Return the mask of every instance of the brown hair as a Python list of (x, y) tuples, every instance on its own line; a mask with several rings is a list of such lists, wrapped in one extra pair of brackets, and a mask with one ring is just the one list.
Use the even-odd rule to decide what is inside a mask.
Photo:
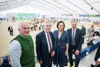
[(94, 28), (94, 25), (91, 25), (91, 28)]
[(57, 25), (57, 27), (58, 29), (58, 25), (61, 23), (63, 23), (64, 24), (64, 28), (65, 28), (65, 23), (63, 21), (59, 21)]

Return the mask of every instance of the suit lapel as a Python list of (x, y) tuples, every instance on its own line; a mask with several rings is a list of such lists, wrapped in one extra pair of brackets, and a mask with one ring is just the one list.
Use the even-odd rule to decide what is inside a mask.
[(50, 37), (51, 41), (52, 45), (51, 43), (53, 49), (53, 35), (49, 32)]
[(77, 33), (77, 29), (76, 27), (75, 39), (76, 41)]
[(72, 29), (71, 27), (70, 33), (71, 37), (71, 42), (72, 40)]
[(56, 36), (57, 34), (57, 40), (59, 36), (58, 35), (58, 31), (57, 29)]
[(43, 35), (45, 40), (43, 40), (47, 43), (46, 44), (48, 48), (48, 45), (45, 32), (43, 30)]
[(49, 31), (50, 38), (52, 42), (53, 39), (51, 33)]

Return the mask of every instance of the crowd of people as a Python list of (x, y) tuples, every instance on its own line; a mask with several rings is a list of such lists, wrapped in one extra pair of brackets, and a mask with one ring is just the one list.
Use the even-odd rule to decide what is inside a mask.
[(93, 23), (99, 23), (100, 25), (100, 21), (96, 20), (94, 20)]
[(97, 43), (100, 42), (100, 37), (98, 36), (100, 36), (99, 32), (95, 31), (92, 36), (92, 37), (88, 43), (87, 42), (87, 46), (83, 49), (89, 48), (88, 47)]
[(50, 20), (46, 19), (40, 18), (42, 19), (33, 19), (29, 22), (31, 30), (34, 31), (32, 30), (36, 31), (38, 29), (39, 30), (43, 30), (43, 26), (46, 21), (50, 21), (52, 25), (56, 23), (55, 22), (58, 20), (54, 19), (48, 19)]
[[(78, 67), (80, 62), (80, 53), (81, 47), (84, 42), (84, 40), (83, 36), (87, 35), (86, 34), (86, 29), (82, 24), (82, 29), (77, 28), (77, 21), (73, 20), (71, 22), (71, 28), (66, 30), (64, 30), (65, 26), (65, 23), (63, 21), (59, 21), (57, 24), (57, 29), (59, 30), (55, 30), (53, 34), (51, 31), (50, 32), (52, 24), (50, 20), (48, 20), (44, 23), (43, 24), (43, 31), (42, 31), (36, 35), (36, 48), (37, 58), (39, 62), (40, 66), (41, 67), (52, 67), (52, 61), (55, 66), (56, 64), (56, 67), (62, 67), (67, 66), (68, 62), (70, 62), (70, 67), (74, 66), (73, 65), (73, 54), (74, 54), (76, 59), (75, 62), (75, 67)], [(35, 26), (33, 21), (33, 19), (31, 23), (27, 22), (23, 22), (19, 23), (18, 28), (19, 33), (18, 36), (15, 37), (10, 43), (8, 47), (8, 49), (10, 56), (11, 63), (12, 67), (35, 67), (35, 59), (34, 46), (34, 42), (30, 34), (30, 24), (34, 25)], [(96, 56), (97, 56), (96, 59), (96, 63), (95, 67), (99, 66), (100, 64), (100, 48), (99, 46)], [(94, 38), (91, 39), (93, 44), (95, 44), (94, 42), (95, 38), (100, 34), (96, 32), (94, 32)], [(35, 23), (38, 24), (39, 24), (39, 22)], [(39, 30), (41, 29), (39, 26)], [(100, 40), (98, 39), (99, 41), (97, 42), (100, 42)], [(32, 29), (33, 27), (35, 31), (35, 29), (33, 26)], [(91, 45), (90, 43), (88, 46)], [(41, 25), (42, 24), (38, 25), (41, 26)], [(69, 56), (69, 61), (68, 59)], [(40, 23), (42, 23), (41, 21)], [(2, 65), (1, 67), (3, 67)]]

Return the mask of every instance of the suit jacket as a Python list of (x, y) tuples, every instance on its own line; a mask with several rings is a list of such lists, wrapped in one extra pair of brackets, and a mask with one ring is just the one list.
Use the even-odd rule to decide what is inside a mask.
[(68, 32), (64, 30), (63, 31), (61, 35), (59, 40), (57, 39), (59, 38), (58, 35), (58, 30), (55, 30), (54, 33), (55, 45), (55, 47), (57, 47), (59, 41), (59, 47), (62, 48), (60, 49), (66, 48), (66, 43), (69, 43), (69, 39)]
[[(75, 41), (74, 40), (75, 44), (75, 48), (73, 49), (78, 50), (80, 51), (82, 43), (82, 31), (80, 29), (76, 28)], [(69, 34), (69, 50), (71, 48), (72, 42), (72, 28), (71, 28), (67, 30)]]
[(95, 56), (95, 61), (97, 61), (100, 57), (100, 46), (99, 46)]
[(13, 28), (11, 27), (12, 28), (8, 27), (8, 31), (13, 31)]
[[(40, 33), (36, 35), (36, 47), (37, 57), (39, 61), (42, 60), (43, 60), (44, 64), (45, 63), (52, 57), (49, 56), (51, 56), (48, 50), (48, 45), (47, 40), (45, 34), (45, 32), (44, 31), (40, 32)], [(52, 43), (52, 51), (54, 51), (54, 41), (53, 34), (54, 33), (50, 32), (49, 33)]]
[(82, 36), (86, 35), (86, 28), (84, 27), (82, 27)]

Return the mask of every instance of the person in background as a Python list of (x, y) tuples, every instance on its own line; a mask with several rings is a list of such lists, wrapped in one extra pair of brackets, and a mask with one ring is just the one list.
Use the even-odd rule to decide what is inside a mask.
[(35, 61), (34, 46), (33, 40), (32, 37), (28, 34), (30, 34), (30, 30), (29, 25), (27, 22), (22, 22), (20, 23), (19, 23), (18, 27), (19, 35), (13, 39), (10, 43), (8, 47), (8, 50), (10, 55), (11, 63), (12, 67), (35, 67)]
[(8, 31), (9, 31), (11, 36), (13, 36), (13, 29), (11, 25), (8, 27)]
[(39, 30), (41, 30), (41, 22), (39, 22), (38, 25)]
[(43, 27), (44, 22), (42, 20), (41, 22), (42, 30), (44, 30)]
[(36, 30), (36, 22), (33, 23), (34, 29), (35, 32)]
[(94, 27), (94, 25), (91, 25), (90, 31), (91, 29), (91, 34), (93, 34), (95, 30)]
[(10, 63), (9, 64), (10, 60), (10, 58), (11, 57), (7, 56), (3, 58), (3, 61), (0, 67), (12, 67)]
[(92, 36), (95, 30), (94, 29), (94, 25), (91, 25), (91, 26), (88, 31), (89, 31), (89, 35), (88, 40), (89, 42), (89, 40)]
[(94, 34), (94, 35), (91, 39), (87, 44), (87, 45), (84, 49), (88, 48), (90, 45), (93, 45), (99, 42), (100, 40), (99, 36), (99, 32), (95, 31)]
[(58, 30), (55, 30), (54, 32), (55, 46), (55, 50), (54, 61), (54, 65), (56, 65), (56, 67), (58, 67), (59, 64), (59, 67), (62, 67), (67, 66), (68, 61), (67, 57), (68, 53), (69, 41), (69, 39), (68, 32), (64, 30), (65, 26), (64, 22), (63, 21), (59, 21), (57, 25)]
[(82, 35), (82, 45), (84, 42), (84, 37), (83, 36), (87, 35), (86, 34), (86, 28), (82, 25), (81, 24)]

